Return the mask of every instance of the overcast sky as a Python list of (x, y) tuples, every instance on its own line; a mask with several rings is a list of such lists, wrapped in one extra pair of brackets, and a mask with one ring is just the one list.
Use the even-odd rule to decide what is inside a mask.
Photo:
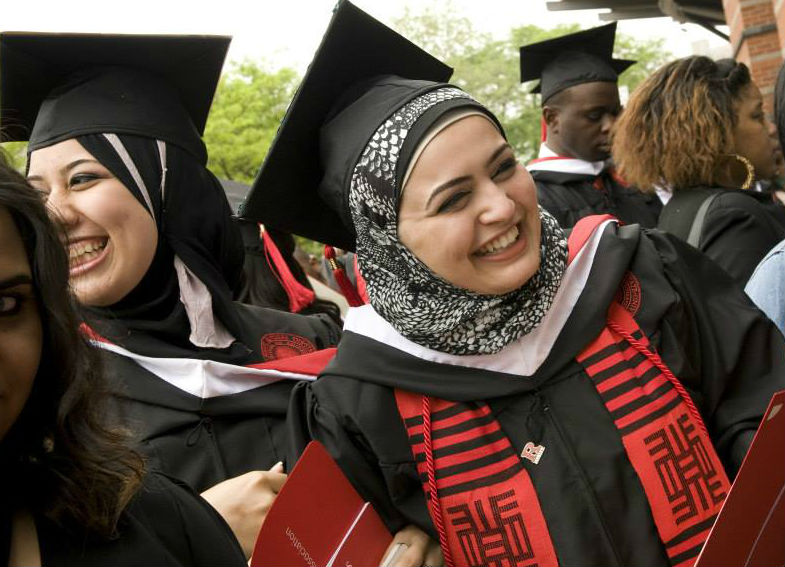
[[(334, 0), (157, 0), (133, 0), (129, 3), (105, 0), (9, 0), (0, 7), (0, 27), (7, 31), (54, 31), (124, 33), (184, 33), (233, 35), (233, 39), (229, 59), (264, 57), (275, 66), (289, 65), (304, 72), (330, 18)], [(585, 28), (601, 24), (596, 11), (548, 12), (544, 0), (451, 0), (457, 14), (471, 18), (476, 29), (501, 37), (512, 27), (529, 23), (548, 28), (561, 23), (578, 22)], [(679, 56), (690, 55), (693, 42), (708, 42), (710, 46), (724, 45), (721, 39), (700, 27), (692, 24), (681, 25), (668, 18), (619, 22), (619, 31), (639, 37), (665, 37), (668, 50)], [(424, 10), (427, 5), (437, 5), (441, 0), (355, 0), (355, 4), (388, 25), (409, 6), (413, 12)]]

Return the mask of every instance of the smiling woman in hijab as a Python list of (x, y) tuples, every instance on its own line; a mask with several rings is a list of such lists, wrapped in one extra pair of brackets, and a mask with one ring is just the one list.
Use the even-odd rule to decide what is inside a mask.
[(283, 358), (301, 354), (319, 358), (338, 340), (340, 330), (327, 316), (303, 316), (233, 303), (232, 293), (242, 270), (243, 248), (220, 183), (205, 167), (207, 156), (201, 136), (228, 43), (228, 38), (143, 36), (1, 34), (2, 124), (8, 138), (29, 139), (28, 179), (47, 199), (49, 207), (64, 225), (70, 258), (70, 284), (86, 312), (84, 330), (101, 350), (114, 389), (122, 424), (132, 427), (151, 467), (179, 478), (205, 494), (231, 524), (248, 554), (265, 512), (286, 477), (277, 463), (285, 458), (284, 420), (289, 393), (296, 380), (313, 377), (313, 368), (282, 370), (278, 365)]
[[(496, 117), (466, 93), (444, 82), (450, 70), (349, 4), (342, 1), (289, 110), (243, 213), (268, 224), (276, 218), (296, 233), (300, 210), (287, 219), (278, 192), (319, 212), (328, 208), (344, 224), (325, 224), (320, 238), (336, 245), (354, 245), (371, 304), (349, 310), (336, 357), (316, 382), (296, 386), (289, 413), (294, 455), (313, 439), (322, 442), (363, 496), (373, 504), (391, 529), (412, 522), (438, 538), (447, 565), (690, 565), (699, 552), (773, 392), (785, 387), (785, 343), (776, 329), (717, 266), (677, 239), (603, 216), (580, 221), (567, 239), (555, 220), (537, 204), (534, 181), (517, 160)], [(280, 173), (306, 161), (310, 151), (320, 156), (320, 163), (295, 185)], [(682, 484), (672, 485), (657, 472), (671, 469)]]

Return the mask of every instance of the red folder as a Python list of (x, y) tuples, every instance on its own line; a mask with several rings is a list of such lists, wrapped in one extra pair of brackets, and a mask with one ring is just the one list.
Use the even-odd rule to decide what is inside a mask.
[(251, 567), (281, 566), (288, 567), (338, 566), (343, 567), (379, 565), (392, 537), (373, 508), (359, 495), (321, 444), (311, 441), (299, 459), (267, 515), (257, 538), (251, 561)]
[(744, 567), (749, 566), (772, 567), (785, 565), (785, 390), (774, 394), (741, 467), (694, 567)]

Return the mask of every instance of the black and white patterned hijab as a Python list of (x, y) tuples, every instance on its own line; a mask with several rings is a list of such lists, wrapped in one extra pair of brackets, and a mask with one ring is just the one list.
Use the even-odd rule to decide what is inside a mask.
[(362, 153), (354, 169), (349, 194), (349, 207), (357, 236), (356, 244), (360, 271), (366, 282), (370, 302), (374, 309), (400, 333), (411, 341), (431, 349), (458, 355), (492, 354), (535, 329), (550, 307), (566, 267), (567, 247), (565, 235), (554, 218), (541, 207), (541, 267), (521, 288), (503, 295), (484, 295), (457, 287), (436, 275), (399, 241), (397, 225), (402, 180), (412, 148), (428, 134), (428, 127), (423, 128), (423, 120), (433, 125), (440, 116), (461, 104), (481, 111), (497, 124), (490, 112), (459, 89), (446, 85), (418, 96), (399, 109), (377, 129)]

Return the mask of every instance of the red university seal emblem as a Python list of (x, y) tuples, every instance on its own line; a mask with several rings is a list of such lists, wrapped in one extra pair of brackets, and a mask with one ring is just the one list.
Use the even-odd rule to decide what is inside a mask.
[(310, 353), (316, 350), (315, 346), (310, 341), (303, 337), (295, 334), (287, 333), (270, 333), (265, 335), (261, 339), (261, 354), (265, 360), (271, 360), (282, 359)]

